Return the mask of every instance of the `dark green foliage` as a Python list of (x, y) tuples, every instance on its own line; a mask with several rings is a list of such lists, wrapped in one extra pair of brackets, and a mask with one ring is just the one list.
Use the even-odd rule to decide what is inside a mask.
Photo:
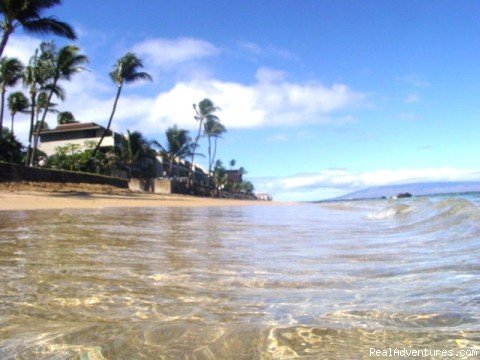
[(42, 17), (42, 12), (55, 6), (61, 4), (61, 0), (2, 0), (0, 3), (0, 14), (4, 16), (1, 22), (2, 36), (0, 43), (0, 56), (2, 55), (9, 38), (16, 28), (21, 27), (26, 33), (38, 33), (42, 34), (51, 33), (56, 35), (74, 40), (76, 39), (76, 35), (73, 29), (70, 25), (51, 16), (47, 17)]
[(122, 141), (119, 153), (121, 161), (127, 168), (131, 176), (134, 175), (142, 177), (155, 177), (155, 157), (156, 153), (155, 150), (150, 147), (150, 142), (144, 138), (142, 134), (136, 131), (131, 132), (127, 129), (127, 135)]
[(64, 124), (76, 123), (78, 121), (76, 121), (74, 116), (71, 112), (67, 111), (62, 112), (58, 113), (57, 118), (57, 122), (59, 125)]
[(8, 108), (10, 112), (11, 118), (11, 122), (10, 131), (14, 134), (14, 118), (17, 113), (28, 113), (29, 106), (30, 106), (28, 98), (21, 92), (16, 92), (9, 94), (7, 101)]
[(98, 152), (92, 162), (91, 160), (93, 144), (89, 144), (86, 150), (81, 150), (79, 145), (75, 144), (66, 144), (68, 145), (56, 148), (56, 153), (48, 158), (47, 167), (72, 171), (95, 172), (95, 173), (108, 174), (110, 170), (118, 161), (118, 157), (112, 152), (102, 153), (104, 152)]
[(2, 128), (2, 135), (0, 138), (0, 160), (10, 162), (21, 163), (24, 155), (23, 149), (25, 148), (23, 146), (16, 138), (7, 128)]
[[(162, 146), (159, 142), (154, 142), (154, 144), (161, 148), (162, 152), (164, 156), (167, 160), (169, 164), (168, 172), (168, 176), (172, 177), (173, 176), (180, 175), (179, 171), (178, 162), (177, 160), (182, 160), (188, 157), (192, 156), (194, 143), (193, 144), (188, 131), (183, 129), (179, 129), (175, 124), (174, 126), (167, 129), (166, 132), (167, 143), (166, 147)], [(174, 172), (174, 165), (177, 164), (176, 169), (178, 170)]]

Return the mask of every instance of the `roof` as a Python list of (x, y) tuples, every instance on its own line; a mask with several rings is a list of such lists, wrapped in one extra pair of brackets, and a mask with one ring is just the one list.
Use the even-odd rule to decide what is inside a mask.
[(62, 133), (69, 132), (73, 132), (83, 130), (88, 130), (105, 129), (104, 127), (95, 123), (91, 122), (89, 123), (76, 123), (62, 124), (53, 129), (45, 130), (41, 131), (40, 134)]

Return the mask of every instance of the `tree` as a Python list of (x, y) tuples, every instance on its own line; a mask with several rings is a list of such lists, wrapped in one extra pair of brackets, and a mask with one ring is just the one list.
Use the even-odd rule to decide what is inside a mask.
[(210, 99), (206, 98), (200, 101), (197, 107), (197, 104), (192, 104), (195, 112), (195, 117), (194, 115), (195, 120), (199, 122), (199, 127), (197, 135), (195, 139), (192, 153), (190, 175), (194, 172), (194, 158), (196, 149), (198, 145), (198, 142), (200, 138), (203, 125), (204, 121), (215, 121), (219, 122), (219, 118), (213, 113), (219, 110)]
[[(226, 130), (225, 126), (218, 121), (213, 118), (208, 118), (204, 123), (204, 133), (208, 140), (208, 152), (209, 160), (208, 164), (209, 164), (208, 171), (209, 177), (215, 160), (217, 148), (217, 141)], [(211, 148), (212, 146), (211, 141), (212, 137), (214, 140), (214, 144), (213, 155)]]
[(139, 69), (143, 68), (143, 62), (133, 53), (128, 53), (119, 59), (118, 59), (113, 71), (110, 73), (110, 77), (117, 87), (117, 93), (114, 102), (113, 108), (106, 128), (92, 154), (92, 159), (99, 149), (102, 143), (104, 138), (109, 131), (116, 110), (117, 104), (124, 84), (132, 83), (141, 80), (147, 80), (151, 81), (152, 77), (146, 72), (139, 72)]
[(14, 118), (17, 113), (28, 113), (29, 101), (27, 97), (20, 91), (12, 93), (8, 96), (7, 103), (11, 116), (11, 125), (10, 132), (14, 135)]
[(32, 139), (34, 128), (36, 101), (37, 95), (40, 89), (44, 82), (45, 76), (46, 76), (44, 72), (42, 72), (42, 67), (38, 59), (38, 48), (34, 55), (29, 61), (29, 65), (25, 68), (24, 72), (23, 79), (24, 86), (28, 88), (30, 99), (30, 126), (28, 138), (28, 144), (27, 153), (25, 161), (25, 165), (29, 165), (32, 148)]
[(56, 103), (52, 103), (48, 101), (48, 95), (45, 91), (41, 91), (38, 95), (36, 101), (36, 118), (35, 125), (37, 126), (40, 122), (40, 115), (42, 112), (59, 113), (57, 112), (59, 111), (54, 108), (58, 105)]
[(89, 61), (85, 55), (79, 53), (79, 48), (72, 45), (65, 46), (58, 50), (57, 52), (53, 43), (49, 43), (44, 46), (41, 57), (42, 66), (46, 69), (45, 71), (50, 73), (49, 81), (43, 86), (48, 92), (48, 96), (41, 121), (36, 133), (33, 150), (33, 158), (37, 150), (40, 131), (43, 127), (46, 117), (48, 111), (51, 106), (51, 100), (54, 94), (63, 100), (63, 96), (61, 88), (57, 85), (59, 80), (70, 80), (73, 75), (78, 72), (85, 69), (81, 66)]
[(72, 27), (68, 24), (59, 20), (52, 16), (46, 17), (42, 17), (42, 12), (45, 10), (61, 4), (61, 0), (2, 0), (0, 3), (0, 14), (3, 14), (3, 20), (0, 25), (3, 31), (0, 43), (0, 55), (1, 57), (11, 34), (15, 31), (16, 28), (21, 27), (26, 33), (52, 33), (58, 36), (65, 37), (75, 41), (77, 37)]
[(1, 130), (0, 143), (0, 160), (19, 163), (22, 161), (23, 151), (23, 146), (15, 137), (12, 132), (5, 128)]
[(172, 177), (174, 175), (173, 170), (173, 166), (177, 159), (185, 159), (188, 157), (192, 156), (193, 148), (193, 144), (187, 130), (180, 129), (175, 125), (166, 130), (167, 145), (166, 148), (156, 141), (154, 141), (154, 144), (161, 148), (167, 157), (169, 162), (168, 176)]
[(1, 96), (0, 103), (0, 131), (3, 127), (4, 112), (5, 102), (5, 95), (7, 87), (11, 87), (15, 86), (22, 77), (24, 67), (22, 63), (17, 59), (13, 58), (4, 57), (0, 59), (0, 92)]
[(150, 146), (150, 142), (144, 138), (144, 136), (138, 131), (131, 132), (127, 129), (127, 136), (123, 138), (122, 144), (120, 150), (122, 159), (129, 171), (130, 175), (133, 167), (138, 167), (144, 174), (154, 171), (153, 166), (155, 158), (155, 151)]
[(59, 112), (57, 116), (57, 122), (59, 125), (64, 124), (76, 123), (78, 121), (76, 121), (74, 116), (71, 112), (67, 111), (63, 111), (65, 112)]
[(215, 164), (214, 171), (214, 179), (215, 187), (218, 189), (222, 188), (227, 184), (228, 180), (228, 178), (226, 174), (226, 170), (224, 166), (223, 165), (221, 160), (217, 160)]
[(235, 159), (231, 159), (233, 160), (230, 160), (229, 164), (231, 168), (232, 170), (236, 164), (236, 160)]

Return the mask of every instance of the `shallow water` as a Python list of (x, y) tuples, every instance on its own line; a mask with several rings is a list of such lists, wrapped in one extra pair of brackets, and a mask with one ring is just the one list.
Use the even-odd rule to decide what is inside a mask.
[(150, 358), (181, 359), (368, 359), (371, 349), (403, 348), (460, 351), (480, 350), (480, 197), (466, 196), (280, 206), (121, 209), (3, 212), (0, 216), (0, 358), (39, 359), (127, 359)]

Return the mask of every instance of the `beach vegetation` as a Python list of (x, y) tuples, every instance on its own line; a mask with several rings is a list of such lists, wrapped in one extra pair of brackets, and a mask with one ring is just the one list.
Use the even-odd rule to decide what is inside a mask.
[(12, 87), (16, 85), (22, 77), (24, 67), (20, 60), (16, 58), (2, 57), (4, 58), (0, 58), (0, 129), (4, 128), (3, 127), (4, 114), (5, 102), (5, 98), (6, 92), (8, 87)]
[(52, 34), (74, 40), (77, 38), (76, 34), (73, 28), (67, 23), (59, 20), (53, 16), (43, 17), (42, 13), (46, 10), (61, 4), (61, 0), (2, 0), (0, 3), (0, 14), (4, 16), (1, 22), (2, 34), (0, 42), (0, 56), (2, 56), (7, 43), (11, 35), (17, 28), (21, 28), (28, 33), (47, 34)]
[(60, 146), (55, 149), (55, 154), (49, 156), (45, 167), (63, 170), (86, 172), (106, 173), (118, 162), (118, 158), (113, 151), (104, 152), (98, 152), (92, 162), (92, 152), (97, 142), (87, 141), (83, 147), (81, 145), (69, 143), (64, 146)]
[(162, 156), (163, 156), (168, 164), (167, 176), (170, 177), (178, 176), (179, 174), (180, 161), (191, 157), (193, 153), (194, 145), (188, 131), (184, 129), (179, 129), (176, 124), (165, 131), (166, 138), (167, 142), (165, 146), (154, 140), (154, 144), (160, 148)]
[(25, 68), (22, 80), (24, 85), (27, 89), (30, 99), (30, 125), (29, 129), (28, 138), (27, 154), (25, 160), (25, 165), (29, 165), (31, 157), (32, 145), (32, 139), (34, 131), (34, 125), (35, 119), (37, 94), (39, 93), (45, 81), (46, 74), (39, 59), (38, 52), (38, 48), (34, 55), (30, 58), (29, 63)]
[[(212, 169), (214, 164), (217, 151), (217, 143), (218, 139), (222, 137), (222, 134), (226, 133), (227, 131), (224, 125), (220, 122), (218, 118), (216, 119), (211, 117), (206, 119), (204, 123), (204, 134), (208, 140), (208, 175), (210, 179), (211, 177)], [(213, 152), (212, 149), (212, 138), (213, 140)]]
[(57, 116), (57, 124), (59, 125), (66, 124), (77, 123), (77, 122), (73, 114), (69, 111), (62, 111), (64, 112), (59, 112)]
[(146, 139), (140, 132), (136, 131), (131, 132), (127, 129), (127, 134), (122, 140), (119, 152), (120, 161), (122, 162), (127, 169), (129, 176), (135, 175), (143, 177), (155, 177), (155, 159), (156, 151), (150, 146), (151, 142)]
[(7, 105), (10, 112), (11, 117), (11, 121), (10, 132), (14, 135), (14, 119), (17, 113), (28, 113), (29, 106), (29, 100), (22, 91), (18, 91), (16, 92), (10, 93), (7, 99)]
[[(36, 132), (33, 149), (33, 158), (37, 149), (40, 132), (45, 122), (46, 116), (52, 105), (51, 101), (54, 94), (62, 101), (65, 96), (62, 88), (57, 84), (61, 80), (70, 80), (73, 75), (85, 69), (84, 64), (88, 63), (88, 58), (84, 55), (80, 53), (80, 49), (73, 45), (68, 45), (57, 50), (53, 42), (43, 43), (42, 52), (40, 58), (42, 69), (45, 75), (45, 80), (42, 86), (44, 92), (40, 93), (38, 101), (40, 105), (40, 95), (44, 94), (43, 109), (43, 114)], [(37, 115), (41, 113), (38, 110)]]
[(194, 172), (195, 172), (194, 167), (194, 159), (198, 145), (202, 132), (203, 125), (205, 121), (220, 122), (219, 118), (214, 113), (220, 109), (209, 99), (205, 98), (197, 104), (192, 104), (195, 112), (194, 118), (198, 123), (198, 130), (197, 134), (193, 143), (193, 149), (191, 157), (191, 164), (189, 172), (189, 180)]
[(24, 148), (23, 144), (19, 141), (17, 139), (11, 131), (4, 127), (1, 132), (0, 141), (0, 160), (9, 162), (20, 163), (22, 162), (24, 154)]

